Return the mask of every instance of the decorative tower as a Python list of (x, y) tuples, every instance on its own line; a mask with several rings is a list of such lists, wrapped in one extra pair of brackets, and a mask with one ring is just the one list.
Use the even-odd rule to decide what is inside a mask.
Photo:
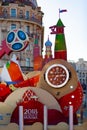
[(43, 66), (51, 60), (52, 60), (52, 53), (51, 46), (52, 48), (52, 43), (49, 39), (49, 36), (48, 39), (45, 43), (46, 50), (45, 53), (45, 57), (43, 61)]
[(33, 54), (34, 58), (40, 55), (40, 49), (38, 43), (38, 38), (39, 37), (35, 36), (34, 46), (33, 50)]
[(65, 27), (62, 22), (60, 18), (59, 19), (56, 25), (55, 26), (51, 26), (50, 28), (52, 32), (50, 33), (52, 34), (56, 34), (55, 41), (55, 51), (54, 58), (57, 59), (62, 59), (67, 60), (67, 52), (65, 38), (64, 31), (64, 27)]
[(45, 59), (52, 59), (52, 51), (51, 50), (52, 44), (49, 39), (49, 36), (48, 39), (45, 44), (46, 48), (45, 55)]
[(40, 48), (38, 44), (38, 36), (36, 34), (34, 44), (33, 55), (34, 57), (33, 62), (34, 66), (33, 64), (34, 68), (35, 72), (37, 70), (41, 70), (42, 68), (43, 59), (41, 55), (40, 54)]

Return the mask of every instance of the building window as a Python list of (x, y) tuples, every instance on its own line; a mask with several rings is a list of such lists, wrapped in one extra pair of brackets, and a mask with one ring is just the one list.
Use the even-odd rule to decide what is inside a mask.
[(83, 82), (84, 85), (85, 83), (85, 79), (84, 78), (82, 82)]
[(11, 24), (11, 30), (14, 29), (16, 29), (16, 24)]
[(83, 77), (85, 77), (85, 73), (83, 71)]
[(81, 77), (81, 71), (79, 74), (79, 77)]
[(30, 58), (26, 58), (26, 67), (30, 67)]
[(29, 19), (29, 11), (26, 11), (26, 19)]
[(11, 9), (11, 17), (16, 17), (16, 9)]
[(36, 18), (35, 17), (34, 12), (32, 15), (32, 19)]
[(3, 117), (0, 113), (0, 120), (3, 120)]
[(7, 16), (7, 9), (4, 8), (3, 11), (4, 18), (8, 17)]
[(30, 26), (26, 26), (26, 32), (29, 36), (30, 32)]
[(23, 10), (20, 10), (19, 17), (22, 18), (23, 18)]

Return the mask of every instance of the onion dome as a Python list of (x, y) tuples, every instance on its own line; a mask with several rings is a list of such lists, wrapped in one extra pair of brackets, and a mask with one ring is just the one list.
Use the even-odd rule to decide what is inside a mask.
[(48, 39), (45, 43), (45, 46), (52, 46), (52, 42), (49, 40), (49, 36)]

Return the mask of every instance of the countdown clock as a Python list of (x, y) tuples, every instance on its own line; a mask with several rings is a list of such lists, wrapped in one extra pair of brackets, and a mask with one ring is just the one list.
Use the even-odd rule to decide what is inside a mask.
[(45, 76), (47, 82), (51, 87), (58, 88), (62, 87), (67, 83), (69, 78), (69, 74), (68, 70), (64, 65), (60, 64), (55, 64), (51, 65), (46, 71)]

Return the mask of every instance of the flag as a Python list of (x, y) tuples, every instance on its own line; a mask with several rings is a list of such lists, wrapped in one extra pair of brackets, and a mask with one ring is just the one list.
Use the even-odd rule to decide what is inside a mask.
[(60, 10), (59, 8), (59, 13), (66, 12), (68, 11), (66, 9)]

